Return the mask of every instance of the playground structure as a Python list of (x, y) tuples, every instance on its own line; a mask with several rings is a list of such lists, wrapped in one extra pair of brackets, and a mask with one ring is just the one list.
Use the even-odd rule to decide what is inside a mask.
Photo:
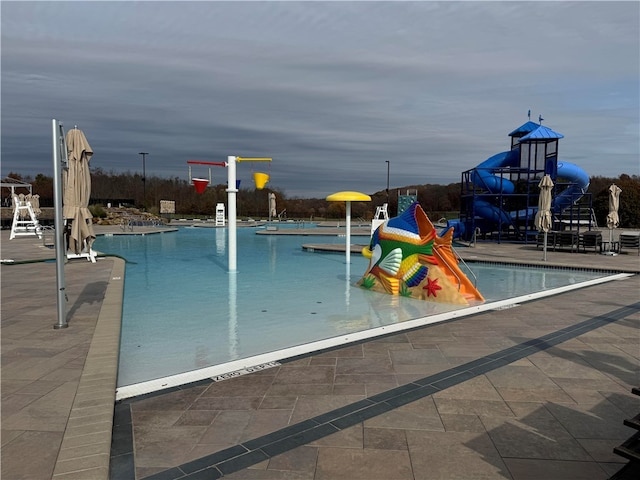
[(543, 125), (541, 116), (538, 123), (529, 121), (510, 133), (511, 141), (511, 150), (493, 155), (475, 168), (462, 172), (461, 187), (461, 210), (459, 219), (447, 221), (447, 229), (453, 226), (455, 238), (471, 241), (480, 236), (500, 241), (506, 240), (528, 242), (536, 239), (538, 232), (534, 224), (540, 191), (539, 182), (544, 175), (549, 174), (554, 183), (551, 208), (553, 221), (552, 230), (568, 230), (579, 234), (581, 230), (590, 230), (596, 223), (592, 207), (592, 197), (587, 192), (590, 180), (586, 172), (576, 165), (558, 160), (558, 144), (563, 135)]
[[(193, 183), (198, 193), (203, 193), (208, 185), (211, 184), (211, 166), (219, 166), (227, 168), (228, 222), (228, 264), (229, 273), (237, 273), (237, 193), (239, 189), (239, 182), (236, 177), (236, 162), (271, 162), (273, 158), (263, 157), (247, 157), (227, 156), (227, 162), (208, 162), (204, 161), (188, 160), (190, 181)], [(197, 178), (192, 178), (191, 165), (205, 165), (209, 166), (209, 179)], [(263, 189), (269, 179), (269, 175), (261, 172), (254, 172), (253, 176), (257, 189)]]

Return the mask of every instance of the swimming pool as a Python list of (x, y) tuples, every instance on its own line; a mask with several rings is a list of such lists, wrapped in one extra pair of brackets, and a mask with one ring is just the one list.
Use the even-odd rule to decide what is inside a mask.
[[(353, 285), (366, 270), (368, 260), (358, 255), (351, 256), (351, 264), (347, 266), (343, 254), (302, 251), (302, 244), (309, 241), (309, 237), (297, 236), (256, 235), (256, 228), (238, 228), (238, 273), (227, 273), (226, 228), (194, 228), (184, 227), (175, 232), (149, 235), (119, 235), (99, 237), (93, 247), (100, 252), (121, 255), (127, 259), (118, 387), (120, 391), (129, 386), (152, 382), (151, 387), (167, 384), (155, 380), (216, 366), (232, 369), (240, 365), (242, 359), (270, 359), (264, 354), (289, 349), (286, 356), (330, 345), (338, 339), (343, 342), (356, 340), (370, 334), (390, 333), (395, 329), (414, 326), (417, 318), (424, 324), (454, 316), (473, 313), (501, 301), (505, 304), (513, 303), (510, 298), (577, 284), (607, 276), (602, 272), (477, 264), (472, 267), (487, 304), (473, 309), (375, 293)], [(314, 237), (313, 242), (344, 244), (344, 237)], [(368, 243), (368, 237), (353, 237), (351, 243)]]

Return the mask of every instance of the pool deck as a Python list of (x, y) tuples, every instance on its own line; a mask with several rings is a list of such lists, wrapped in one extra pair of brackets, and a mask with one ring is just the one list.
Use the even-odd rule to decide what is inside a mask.
[[(640, 386), (640, 275), (496, 310), (281, 362), (278, 366), (220, 382), (204, 382), (114, 404), (125, 264), (121, 258), (101, 257), (95, 265), (83, 260), (71, 260), (65, 267), (69, 328), (56, 330), (56, 263), (38, 261), (53, 258), (54, 252), (35, 237), (20, 237), (9, 241), (9, 231), (1, 231), (1, 258), (15, 260), (15, 265), (2, 264), (1, 479), (200, 479), (289, 480), (516, 479), (608, 479), (628, 462), (612, 451), (635, 432), (622, 422), (640, 413), (640, 397), (631, 394), (631, 388)], [(532, 245), (478, 243), (475, 247), (458, 249), (464, 259), (602, 269), (640, 273), (640, 257), (633, 253), (609, 256), (591, 253), (548, 252), (544, 263), (541, 250)], [(156, 229), (139, 227), (134, 234), (155, 233)], [(97, 233), (120, 233), (105, 227), (96, 229)]]

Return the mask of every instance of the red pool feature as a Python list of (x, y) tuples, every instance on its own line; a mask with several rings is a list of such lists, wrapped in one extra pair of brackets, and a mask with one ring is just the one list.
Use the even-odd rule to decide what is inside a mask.
[(193, 178), (192, 181), (196, 190), (197, 194), (202, 194), (205, 190), (209, 183), (208, 179)]

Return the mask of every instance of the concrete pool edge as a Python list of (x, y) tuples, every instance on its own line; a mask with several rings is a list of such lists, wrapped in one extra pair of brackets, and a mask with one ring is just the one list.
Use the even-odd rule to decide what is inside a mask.
[[(118, 367), (124, 285), (125, 261), (119, 258), (113, 258), (113, 265), (84, 365), (55, 464), (52, 478), (68, 478), (72, 474), (91, 475), (91, 478), (109, 478), (110, 449), (112, 438), (112, 428)], [(95, 446), (100, 450), (98, 454), (87, 456), (86, 451), (77, 447), (81, 445)]]
[(587, 281), (548, 290), (446, 312), (410, 320), (403, 322), (321, 340), (240, 359), (225, 363), (161, 378), (124, 386), (117, 389), (115, 397), (117, 401), (128, 399), (165, 390), (227, 374), (240, 371), (254, 367), (305, 355), (315, 352), (345, 346), (349, 344), (359, 342), (386, 335), (469, 316), (488, 311), (514, 306), (518, 304), (551, 296), (594, 285), (632, 277), (633, 273), (616, 273)]

